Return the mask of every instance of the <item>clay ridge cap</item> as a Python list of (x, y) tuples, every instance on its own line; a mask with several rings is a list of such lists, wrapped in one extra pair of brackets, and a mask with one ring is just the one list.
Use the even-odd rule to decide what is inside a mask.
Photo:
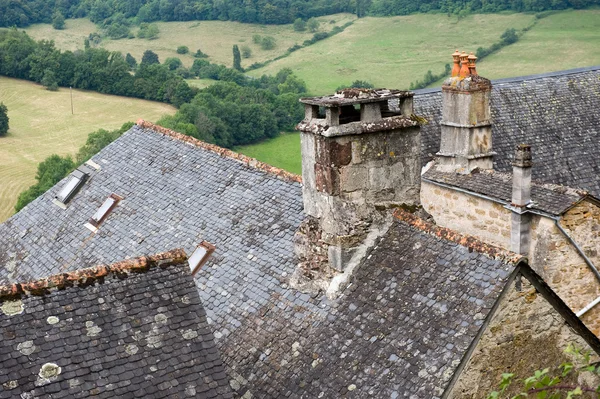
[(252, 168), (260, 170), (275, 176), (280, 179), (292, 182), (302, 183), (302, 177), (292, 173), (257, 160), (247, 156), (216, 145), (207, 143), (192, 137), (176, 132), (172, 130), (141, 119), (135, 123), (139, 127), (152, 130), (156, 132), (193, 146), (215, 153), (222, 157), (232, 159), (242, 163)]
[(394, 217), (404, 223), (425, 233), (439, 238), (448, 241), (458, 244), (467, 248), (471, 251), (483, 254), (492, 259), (501, 261), (508, 264), (516, 265), (522, 261), (527, 261), (526, 257), (493, 245), (488, 244), (472, 236), (462, 234), (450, 229), (438, 226), (432, 223), (426, 221), (411, 213), (399, 208), (394, 211)]
[(132, 259), (120, 261), (109, 265), (100, 265), (69, 272), (57, 274), (37, 280), (23, 283), (15, 283), (8, 285), (0, 286), (0, 300), (15, 297), (19, 297), (25, 295), (44, 295), (49, 293), (55, 289), (63, 289), (70, 286), (79, 285), (83, 287), (93, 284), (97, 280), (102, 279), (110, 274), (113, 274), (121, 276), (136, 272), (144, 272), (153, 267), (166, 267), (187, 261), (187, 255), (183, 249), (176, 249), (153, 255), (139, 257)]

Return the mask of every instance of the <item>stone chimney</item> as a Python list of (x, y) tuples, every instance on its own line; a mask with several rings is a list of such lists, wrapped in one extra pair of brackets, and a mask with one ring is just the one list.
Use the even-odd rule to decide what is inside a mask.
[(454, 67), (452, 71), (452, 76), (445, 81), (442, 87), (442, 106), (441, 139), (440, 150), (437, 154), (437, 168), (443, 171), (450, 172), (470, 173), (474, 168), (487, 169), (492, 169), (493, 154), (492, 145), (491, 118), (489, 102), (492, 86), (489, 80), (477, 75), (476, 68), (476, 57), (457, 50), (453, 55)]
[(532, 157), (530, 145), (524, 144), (516, 145), (515, 155), (513, 165), (513, 181), (511, 207), (512, 212), (511, 223), (511, 251), (523, 255), (527, 255), (529, 251), (531, 228), (531, 214), (525, 212), (531, 201), (531, 189)]
[(296, 251), (300, 264), (300, 269), (308, 279), (326, 279), (345, 271), (349, 263), (368, 235), (382, 220), (386, 208), (401, 206), (412, 208), (419, 206), (420, 176), (420, 137), (419, 118), (413, 115), (413, 94), (405, 91), (389, 90), (345, 89), (330, 96), (300, 99), (305, 106), (305, 118), (297, 127), (301, 134), (303, 190), (304, 210), (306, 217), (295, 237)]

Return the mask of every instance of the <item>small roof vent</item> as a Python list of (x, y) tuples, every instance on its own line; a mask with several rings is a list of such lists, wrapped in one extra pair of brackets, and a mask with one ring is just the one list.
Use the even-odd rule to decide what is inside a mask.
[(208, 242), (206, 241), (202, 241), (189, 258), (188, 261), (192, 275), (195, 275), (209, 258), (214, 251), (216, 247)]
[(123, 198), (115, 194), (111, 194), (103, 203), (100, 207), (95, 213), (85, 226), (87, 228), (94, 232), (96, 232), (101, 224), (107, 217), (121, 199)]
[(56, 205), (66, 210), (66, 205), (84, 183), (88, 179), (89, 175), (83, 171), (79, 169), (77, 169), (70, 174), (66, 184), (62, 188), (59, 192), (55, 197), (53, 201)]

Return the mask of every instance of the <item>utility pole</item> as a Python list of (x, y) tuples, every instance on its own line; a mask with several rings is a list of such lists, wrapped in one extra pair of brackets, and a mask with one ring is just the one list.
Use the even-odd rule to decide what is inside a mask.
[(72, 115), (74, 114), (73, 101), (72, 91), (72, 87), (70, 85), (70, 91), (71, 107)]

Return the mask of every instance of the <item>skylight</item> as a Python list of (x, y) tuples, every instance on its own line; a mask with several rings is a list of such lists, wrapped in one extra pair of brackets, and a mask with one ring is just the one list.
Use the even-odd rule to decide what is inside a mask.
[(189, 258), (188, 261), (192, 275), (195, 275), (201, 268), (215, 250), (215, 246), (205, 241), (202, 241)]
[(87, 179), (88, 175), (80, 170), (76, 170), (71, 173), (67, 182), (56, 196), (53, 202), (57, 205), (63, 208), (66, 208), (66, 204), (74, 195), (81, 186)]
[(100, 207), (94, 214), (90, 220), (84, 226), (93, 231), (97, 231), (100, 224), (105, 220), (108, 215), (112, 210), (118, 203), (122, 198), (115, 194), (111, 194), (103, 203)]

